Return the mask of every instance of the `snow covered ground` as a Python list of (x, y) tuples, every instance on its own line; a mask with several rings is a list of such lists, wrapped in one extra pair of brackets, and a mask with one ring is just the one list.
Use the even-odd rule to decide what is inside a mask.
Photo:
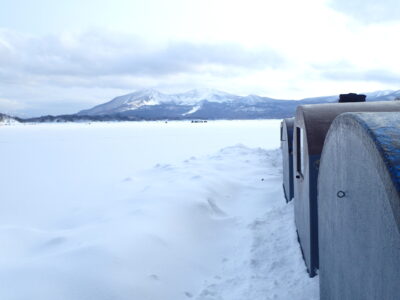
[(279, 120), (261, 121), (219, 121), (204, 123), (176, 122), (161, 122), (16, 125), (0, 127), (0, 141), (2, 157), (0, 219), (0, 299), (15, 300), (36, 299), (47, 300), (114, 299), (145, 300), (175, 300), (186, 299), (209, 300), (318, 299), (318, 278), (308, 278), (296, 238), (292, 204), (286, 205), (282, 194), (279, 143)]

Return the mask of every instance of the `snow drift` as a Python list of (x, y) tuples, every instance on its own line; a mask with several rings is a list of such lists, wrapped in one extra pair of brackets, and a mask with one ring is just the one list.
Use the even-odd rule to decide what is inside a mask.
[(2, 152), (5, 159), (0, 179), (3, 184), (0, 210), (0, 299), (28, 299), (98, 299), (178, 300), (191, 298), (201, 300), (234, 299), (318, 299), (318, 280), (308, 278), (296, 238), (292, 205), (286, 205), (282, 194), (280, 153), (276, 148), (279, 144), (279, 121), (228, 121), (193, 124), (188, 122), (69, 124), (14, 125), (2, 128)]

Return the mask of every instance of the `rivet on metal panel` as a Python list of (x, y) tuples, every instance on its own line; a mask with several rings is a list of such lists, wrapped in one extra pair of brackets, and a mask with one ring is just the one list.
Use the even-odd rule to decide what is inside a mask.
[(346, 195), (344, 191), (339, 191), (338, 190), (337, 195), (338, 198), (342, 198), (346, 196)]

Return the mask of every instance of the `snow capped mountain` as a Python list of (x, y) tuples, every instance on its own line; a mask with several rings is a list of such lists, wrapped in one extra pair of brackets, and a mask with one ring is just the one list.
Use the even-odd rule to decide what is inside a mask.
[(168, 95), (153, 89), (144, 89), (136, 92), (114, 98), (109, 102), (96, 106), (91, 109), (80, 111), (77, 115), (99, 115), (121, 113), (138, 109), (144, 106), (150, 106), (168, 104), (198, 106), (204, 101), (222, 103), (237, 100), (242, 97), (211, 89), (196, 89), (183, 93)]
[(395, 91), (391, 90), (382, 90), (384, 91), (379, 91), (368, 93), (366, 93), (367, 97), (367, 99), (374, 99), (374, 101), (389, 101), (393, 100), (400, 99), (400, 90)]
[[(294, 116), (297, 106), (305, 104), (331, 103), (338, 101), (339, 95), (305, 98), (301, 100), (289, 100), (275, 99), (256, 95), (240, 96), (212, 89), (195, 89), (184, 93), (170, 94), (162, 93), (154, 89), (145, 89), (117, 97), (108, 102), (96, 106), (90, 109), (80, 111), (76, 114), (53, 116), (52, 115), (26, 119), (20, 118), (4, 119), (3, 124), (13, 122), (66, 122), (99, 121), (129, 121), (152, 120), (185, 120), (202, 119), (206, 120), (237, 119), (280, 119)], [(387, 101), (400, 100), (400, 90), (383, 90), (366, 93), (368, 101)], [(2, 119), (0, 113), (0, 124)]]
[[(368, 96), (366, 97), (371, 97), (375, 98), (376, 97), (380, 97), (387, 96), (395, 92), (394, 90), (380, 90), (382, 91), (378, 91), (366, 93), (364, 93)], [(400, 92), (400, 91), (396, 91), (399, 92)]]
[(234, 101), (241, 97), (239, 96), (220, 91), (213, 89), (195, 89), (185, 93), (177, 94), (175, 96), (177, 100), (176, 102), (184, 104), (196, 104), (201, 101), (218, 102), (218, 103), (225, 102)]
[[(338, 95), (309, 98), (302, 99), (297, 101), (293, 100), (280, 100), (256, 95), (240, 96), (212, 89), (195, 89), (184, 93), (170, 94), (162, 93), (154, 89), (141, 90), (125, 95), (117, 97), (108, 102), (80, 112), (72, 116), (80, 118), (86, 117), (98, 119), (139, 120), (182, 119), (190, 119), (194, 118), (205, 119), (248, 119), (271, 118), (283, 118), (293, 116), (297, 106), (303, 104), (309, 104), (335, 102), (338, 100)], [(385, 90), (367, 93), (367, 101), (375, 101), (394, 100), (400, 98), (400, 91)]]
[(136, 92), (121, 96), (119, 96), (106, 103), (96, 106), (91, 109), (82, 111), (77, 114), (84, 115), (92, 115), (113, 114), (136, 109), (142, 106), (146, 106), (157, 105), (163, 102), (171, 102), (173, 99), (169, 96), (161, 93), (156, 90), (152, 89), (144, 89)]

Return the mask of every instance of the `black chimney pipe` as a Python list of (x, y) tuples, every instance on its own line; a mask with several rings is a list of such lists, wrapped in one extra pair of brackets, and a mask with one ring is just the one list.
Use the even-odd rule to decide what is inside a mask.
[(350, 93), (346, 94), (340, 94), (338, 103), (353, 102), (365, 102), (366, 100), (366, 95), (353, 93)]

